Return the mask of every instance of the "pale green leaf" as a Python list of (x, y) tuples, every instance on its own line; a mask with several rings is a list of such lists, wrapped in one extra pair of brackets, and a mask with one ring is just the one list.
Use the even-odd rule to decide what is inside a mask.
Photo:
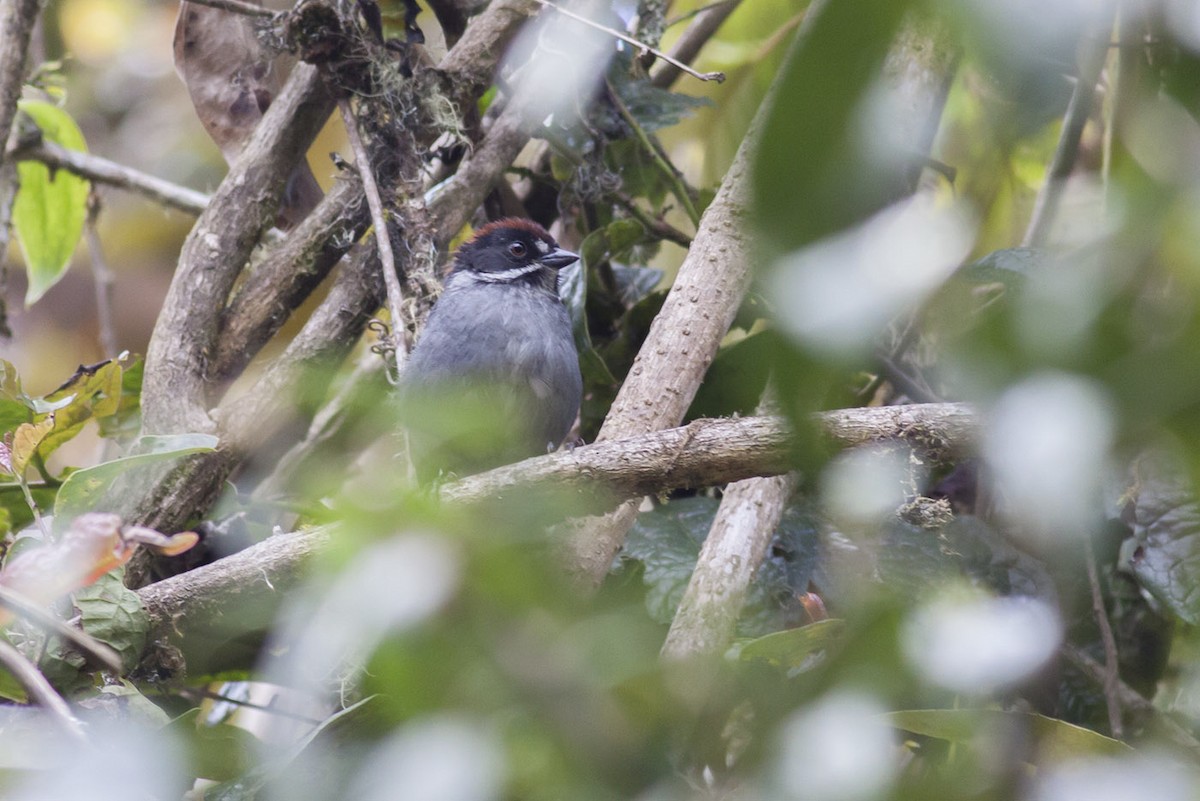
[[(20, 185), (13, 207), (13, 223), (29, 274), (26, 307), (30, 306), (61, 279), (82, 234), (87, 212), (89, 182), (64, 170), (51, 171), (43, 164), (32, 161), (20, 161), (17, 166)], [(78, 126), (63, 109), (44, 101), (21, 100), (18, 107), (36, 123), (44, 138), (71, 150), (86, 151), (86, 143)]]

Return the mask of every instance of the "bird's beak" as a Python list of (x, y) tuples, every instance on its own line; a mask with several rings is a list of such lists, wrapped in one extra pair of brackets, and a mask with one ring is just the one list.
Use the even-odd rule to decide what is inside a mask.
[(560, 269), (568, 266), (579, 260), (579, 255), (573, 252), (560, 248), (556, 249), (542, 257), (538, 260), (545, 266), (555, 269)]

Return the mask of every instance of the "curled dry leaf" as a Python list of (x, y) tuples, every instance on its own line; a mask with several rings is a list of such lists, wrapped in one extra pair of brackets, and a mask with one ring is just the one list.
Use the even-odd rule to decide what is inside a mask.
[[(23, 550), (12, 558), (0, 572), (0, 585), (36, 603), (47, 604), (66, 594), (91, 584), (108, 572), (126, 563), (139, 545), (145, 545), (168, 555), (184, 552), (198, 541), (198, 536), (191, 531), (170, 536), (139, 526), (123, 526), (120, 516), (110, 513), (87, 513), (74, 519), (69, 529), (55, 542)], [(12, 619), (10, 612), (0, 609), (0, 626)]]
[[(255, 21), (249, 17), (210, 7), (185, 2), (181, 4), (174, 37), (174, 59), (176, 68), (187, 88), (197, 114), (206, 131), (220, 149), (227, 163), (234, 163), (296, 62), (285, 53), (274, 51), (263, 44), (256, 34)], [(281, 228), (290, 228), (306, 216), (322, 197), (322, 192), (306, 162), (300, 162), (289, 176), (277, 221)]]

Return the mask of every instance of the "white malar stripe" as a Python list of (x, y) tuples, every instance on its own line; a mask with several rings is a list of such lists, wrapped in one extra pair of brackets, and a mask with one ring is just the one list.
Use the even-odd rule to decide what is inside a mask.
[(544, 269), (544, 265), (537, 262), (525, 266), (494, 272), (470, 272), (473, 280), (484, 283), (505, 283), (513, 281)]

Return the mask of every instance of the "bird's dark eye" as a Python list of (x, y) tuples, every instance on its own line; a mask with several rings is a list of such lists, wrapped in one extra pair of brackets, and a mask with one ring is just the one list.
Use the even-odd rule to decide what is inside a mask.
[(527, 252), (525, 245), (519, 242), (513, 242), (507, 247), (510, 254), (516, 257), (524, 257)]

